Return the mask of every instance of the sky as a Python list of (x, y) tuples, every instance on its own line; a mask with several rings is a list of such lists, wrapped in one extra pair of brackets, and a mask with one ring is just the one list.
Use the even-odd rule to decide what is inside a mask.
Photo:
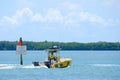
[(0, 3), (0, 41), (15, 41), (19, 40), (20, 37), (22, 37), (23, 41), (37, 41), (35, 42), (44, 41), (50, 41), (69, 42), (96, 42), (100, 41), (113, 42), (120, 42), (120, 0), (1, 0)]

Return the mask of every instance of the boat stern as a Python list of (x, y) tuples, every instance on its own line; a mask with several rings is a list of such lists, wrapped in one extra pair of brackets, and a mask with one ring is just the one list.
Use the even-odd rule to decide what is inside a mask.
[(51, 67), (54, 68), (63, 68), (67, 67), (71, 65), (72, 59), (68, 58), (61, 58), (63, 59), (59, 59), (61, 60), (57, 63), (52, 64)]

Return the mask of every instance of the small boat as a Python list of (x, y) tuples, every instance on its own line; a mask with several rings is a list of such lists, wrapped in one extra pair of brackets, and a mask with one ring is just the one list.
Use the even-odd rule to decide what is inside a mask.
[[(63, 68), (67, 67), (71, 65), (72, 59), (70, 58), (61, 58), (60, 55), (60, 48), (56, 47), (54, 47), (44, 50), (48, 53), (48, 57), (46, 61), (39, 63), (41, 62), (33, 62), (34, 67), (35, 66), (38, 66), (50, 68)], [(49, 57), (51, 54), (52, 52), (55, 56), (55, 58), (50, 60), (50, 57)]]

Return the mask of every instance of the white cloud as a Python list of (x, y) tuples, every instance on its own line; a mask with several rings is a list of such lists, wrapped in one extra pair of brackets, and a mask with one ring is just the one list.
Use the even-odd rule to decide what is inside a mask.
[(4, 16), (2, 22), (10, 24), (15, 25), (18, 23), (16, 19), (16, 17), (12, 16), (14, 17), (10, 17)]
[[(20, 25), (24, 23), (28, 23), (29, 24), (30, 22), (49, 23), (58, 23), (64, 25), (69, 25), (73, 24), (71, 25), (79, 24), (83, 22), (91, 23), (92, 24), (96, 24), (104, 26), (108, 26), (108, 23), (110, 26), (110, 23), (112, 23), (112, 25), (114, 24), (114, 21), (114, 20), (108, 21), (110, 20), (107, 20), (95, 14), (87, 12), (82, 11), (82, 12), (71, 11), (66, 14), (63, 15), (61, 10), (54, 8), (49, 8), (44, 15), (44, 16), (40, 13), (34, 13), (31, 9), (27, 8), (22, 8), (24, 9), (18, 10), (16, 11), (15, 15), (11, 16), (13, 17), (4, 16), (0, 21), (0, 26), (3, 26), (7, 24), (14, 25)], [(119, 24), (117, 23), (115, 23), (115, 24)], [(113, 22), (110, 22), (112, 21), (113, 21)]]
[(103, 25), (106, 25), (107, 24), (106, 20), (101, 17), (94, 14), (93, 14), (86, 12), (80, 12), (79, 16), (81, 21), (85, 21), (83, 22), (87, 21), (91, 23), (95, 23)]
[(32, 17), (32, 21), (37, 22), (50, 22), (54, 23), (59, 22), (59, 23), (63, 21), (64, 21), (64, 17), (61, 13), (60, 10), (51, 8), (49, 8), (46, 12), (45, 16), (43, 16), (39, 13), (34, 14)]
[(1, 25), (6, 25), (7, 24), (14, 25), (18, 25), (18, 24), (22, 22), (20, 21), (23, 21), (27, 16), (28, 18), (32, 17), (33, 13), (32, 12), (29, 8), (23, 8), (22, 10), (18, 10), (15, 15), (11, 16), (13, 17), (3, 16), (3, 18), (1, 20)]
[(68, 19), (65, 21), (65, 25), (68, 25), (75, 24), (75, 21), (72, 19)]
[(120, 0), (104, 0), (104, 3), (107, 5), (114, 6), (112, 5), (116, 6), (120, 6)]
[(78, 22), (78, 17), (76, 12), (71, 12), (67, 14), (64, 18), (65, 19), (64, 22), (65, 25), (73, 25), (78, 24), (79, 20)]
[(49, 22), (62, 22), (64, 19), (64, 17), (58, 9), (56, 9), (50, 8), (49, 10), (48, 8), (47, 14), (46, 12), (45, 19)]
[(64, 17), (58, 9), (49, 8), (46, 12), (45, 16), (42, 16), (41, 13), (34, 13), (31, 9), (27, 8), (22, 8), (24, 9), (18, 10), (16, 11), (15, 15), (11, 16), (13, 17), (5, 16), (0, 20), (0, 25), (4, 25), (3, 26), (7, 24), (14, 25), (20, 25), (24, 23), (30, 23), (31, 21), (34, 22), (47, 22), (45, 23), (51, 22), (49, 23), (53, 22), (51, 23), (57, 23), (55, 22), (59, 23), (63, 21), (64, 21)]
[(44, 22), (45, 20), (43, 17), (43, 16), (38, 13), (37, 12), (34, 16), (33, 14), (32, 21), (35, 22)]
[(18, 17), (22, 17), (23, 15), (28, 16), (32, 16), (33, 14), (33, 12), (28, 8), (22, 8), (24, 9), (20, 10), (17, 11), (15, 16)]
[(113, 26), (120, 25), (120, 20), (118, 19), (106, 19), (102, 17), (92, 13), (86, 12), (80, 12), (78, 15), (80, 19), (81, 22), (87, 22), (91, 24), (96, 24), (102, 26)]

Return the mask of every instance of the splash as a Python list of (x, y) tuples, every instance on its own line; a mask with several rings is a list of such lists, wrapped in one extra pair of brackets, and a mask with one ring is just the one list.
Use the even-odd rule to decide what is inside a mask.
[(44, 66), (37, 66), (37, 67), (31, 64), (29, 65), (25, 65), (13, 64), (0, 64), (0, 69), (14, 69), (25, 68), (29, 69), (36, 68), (47, 68)]

